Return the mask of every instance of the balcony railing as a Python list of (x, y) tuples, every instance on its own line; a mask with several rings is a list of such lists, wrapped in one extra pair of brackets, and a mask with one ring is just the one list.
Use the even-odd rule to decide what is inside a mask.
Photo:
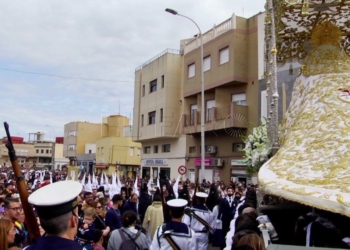
[[(224, 129), (235, 128), (248, 128), (249, 121), (248, 120), (248, 106), (239, 105), (235, 103), (231, 103), (230, 105), (219, 107), (214, 107), (205, 111), (205, 131)], [(193, 133), (200, 132), (200, 124), (201, 126), (200, 118), (201, 114), (200, 111), (194, 110), (189, 114), (184, 114), (182, 121), (183, 121), (182, 132), (184, 134), (189, 134)]]
[[(216, 26), (216, 25), (210, 30), (204, 33), (203, 36), (203, 44), (204, 44), (214, 39), (220, 35), (232, 29), (235, 29), (236, 23), (236, 17), (234, 14), (232, 17), (223, 22)], [(193, 40), (186, 44), (184, 50), (184, 54), (186, 54), (194, 50), (199, 47), (200, 47), (200, 40), (198, 36), (197, 37), (197, 38)]]

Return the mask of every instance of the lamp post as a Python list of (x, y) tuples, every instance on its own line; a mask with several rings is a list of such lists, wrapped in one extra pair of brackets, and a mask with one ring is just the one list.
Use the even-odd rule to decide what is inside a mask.
[(201, 178), (203, 181), (205, 174), (204, 176), (205, 168), (205, 125), (204, 120), (205, 110), (205, 106), (204, 85), (204, 81), (203, 60), (203, 43), (202, 34), (201, 30), (196, 22), (190, 18), (186, 16), (180, 14), (176, 11), (172, 9), (167, 8), (165, 11), (174, 15), (177, 15), (185, 18), (188, 19), (195, 24), (199, 31), (200, 40), (201, 48), (200, 46), (201, 66)]
[(54, 138), (52, 146), (52, 167), (53, 169), (51, 170), (55, 170), (55, 134), (56, 136), (54, 128), (48, 125), (45, 125), (48, 127), (52, 129), (54, 133)]

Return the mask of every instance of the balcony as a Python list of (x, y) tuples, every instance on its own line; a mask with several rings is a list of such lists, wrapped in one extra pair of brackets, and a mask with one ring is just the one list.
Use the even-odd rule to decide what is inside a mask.
[[(210, 109), (206, 110), (205, 119), (205, 131), (220, 130), (224, 130), (228, 133), (232, 133), (234, 128), (240, 128), (247, 129), (249, 124), (248, 115), (248, 106), (239, 105), (232, 102), (230, 105), (221, 107), (214, 107)], [(183, 114), (182, 121), (183, 121), (182, 134), (188, 134), (197, 133), (201, 131), (201, 113), (193, 109), (190, 114)]]

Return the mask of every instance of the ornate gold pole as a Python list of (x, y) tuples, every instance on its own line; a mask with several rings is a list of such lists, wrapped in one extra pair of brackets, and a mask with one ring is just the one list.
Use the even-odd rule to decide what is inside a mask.
[(271, 104), (272, 100), (271, 83), (271, 74), (270, 76), (271, 66), (270, 62), (271, 60), (270, 48), (271, 30), (271, 17), (269, 11), (269, 5), (268, 0), (265, 7), (266, 8), (265, 17), (265, 66), (264, 77), (266, 78), (267, 108), (267, 119), (268, 137), (271, 143), (272, 139), (271, 121), (272, 115), (272, 108)]
[(269, 42), (270, 46), (270, 67), (269, 76), (271, 80), (271, 91), (272, 95), (271, 108), (271, 124), (270, 122), (271, 130), (271, 143), (274, 155), (280, 147), (278, 139), (278, 103), (279, 97), (278, 93), (277, 70), (277, 54), (278, 52), (276, 46), (276, 35), (275, 16), (273, 0), (268, 0), (268, 8), (271, 20), (270, 29), (271, 34)]

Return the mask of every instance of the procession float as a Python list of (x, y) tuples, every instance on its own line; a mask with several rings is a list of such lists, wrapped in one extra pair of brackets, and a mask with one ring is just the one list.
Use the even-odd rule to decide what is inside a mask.
[[(306, 246), (348, 248), (347, 239), (350, 235), (348, 227), (350, 219), (350, 77), (350, 1), (340, 0), (268, 0), (266, 6), (265, 27), (265, 49), (268, 114), (267, 121), (269, 144), (273, 157), (264, 161), (258, 172), (259, 192), (282, 200), (278, 206), (261, 209), (262, 213), (268, 213), (279, 234), (284, 236), (284, 241), (278, 243), (284, 244)], [(277, 74), (280, 67), (290, 65), (291, 71), (296, 63), (300, 64), (299, 74), (295, 80), (290, 104), (281, 122), (278, 117), (279, 103), (279, 82)], [(277, 247), (272, 244), (270, 248)]]

